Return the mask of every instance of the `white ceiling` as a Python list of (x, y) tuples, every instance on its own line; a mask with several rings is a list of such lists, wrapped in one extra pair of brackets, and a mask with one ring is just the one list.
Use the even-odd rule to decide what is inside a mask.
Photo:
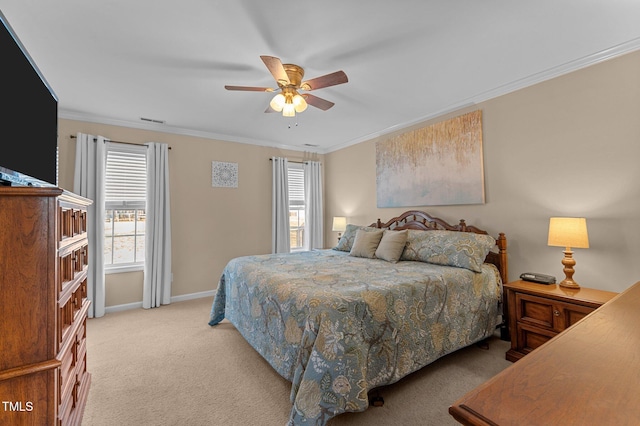
[[(59, 117), (322, 153), (345, 147), (633, 50), (640, 49), (640, 0), (439, 0), (323, 0), (185, 0), (179, 1), (153, 0), (0, 0), (1, 10), (59, 98)], [(259, 55), (270, 55), (304, 67), (306, 80), (343, 69), (350, 82), (317, 90), (310, 93), (336, 103), (326, 112), (311, 106), (293, 119), (265, 111), (273, 93), (226, 91), (225, 85), (278, 87)], [(141, 118), (165, 121), (165, 125), (143, 122)]]

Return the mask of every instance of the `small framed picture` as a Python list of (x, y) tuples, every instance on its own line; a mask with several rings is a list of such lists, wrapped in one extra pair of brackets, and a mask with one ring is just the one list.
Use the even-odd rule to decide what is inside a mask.
[(238, 163), (212, 161), (212, 187), (238, 188)]

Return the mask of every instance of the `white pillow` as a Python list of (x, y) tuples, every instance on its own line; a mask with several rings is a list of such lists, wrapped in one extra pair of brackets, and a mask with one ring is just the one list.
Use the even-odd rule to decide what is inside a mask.
[(369, 258), (374, 258), (377, 247), (383, 235), (383, 230), (379, 230), (367, 231), (360, 229), (357, 230), (353, 245), (350, 251), (350, 256)]

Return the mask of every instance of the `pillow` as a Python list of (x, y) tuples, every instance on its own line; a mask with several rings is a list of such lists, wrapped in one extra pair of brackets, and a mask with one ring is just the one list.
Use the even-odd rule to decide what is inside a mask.
[(400, 258), (404, 250), (407, 240), (407, 230), (399, 231), (384, 230), (381, 240), (375, 252), (375, 257), (394, 263), (396, 263)]
[(345, 231), (341, 237), (336, 247), (333, 248), (334, 250), (350, 252), (357, 232), (360, 228), (361, 229), (368, 231), (376, 230), (377, 228), (372, 227), (355, 225), (351, 224), (347, 224)]
[(368, 231), (361, 229), (357, 230), (353, 245), (350, 251), (350, 256), (358, 257), (373, 258), (375, 257), (375, 253), (383, 235), (383, 230), (378, 230)]
[(481, 267), (489, 251), (495, 246), (496, 242), (494, 238), (488, 235), (468, 232), (462, 232), (438, 230), (431, 231), (409, 230), (407, 245), (399, 260), (410, 260), (464, 268), (477, 272), (481, 272)]

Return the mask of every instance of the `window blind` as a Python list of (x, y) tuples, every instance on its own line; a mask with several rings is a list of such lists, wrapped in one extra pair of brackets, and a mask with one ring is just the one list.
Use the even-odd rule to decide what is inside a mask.
[(144, 150), (122, 149), (108, 149), (106, 164), (105, 201), (109, 208), (135, 208), (144, 209), (146, 204), (146, 187), (147, 183), (146, 164), (146, 146)]
[(289, 202), (290, 206), (304, 206), (305, 199), (304, 194), (304, 171), (302, 168), (294, 167), (288, 167), (288, 180)]

